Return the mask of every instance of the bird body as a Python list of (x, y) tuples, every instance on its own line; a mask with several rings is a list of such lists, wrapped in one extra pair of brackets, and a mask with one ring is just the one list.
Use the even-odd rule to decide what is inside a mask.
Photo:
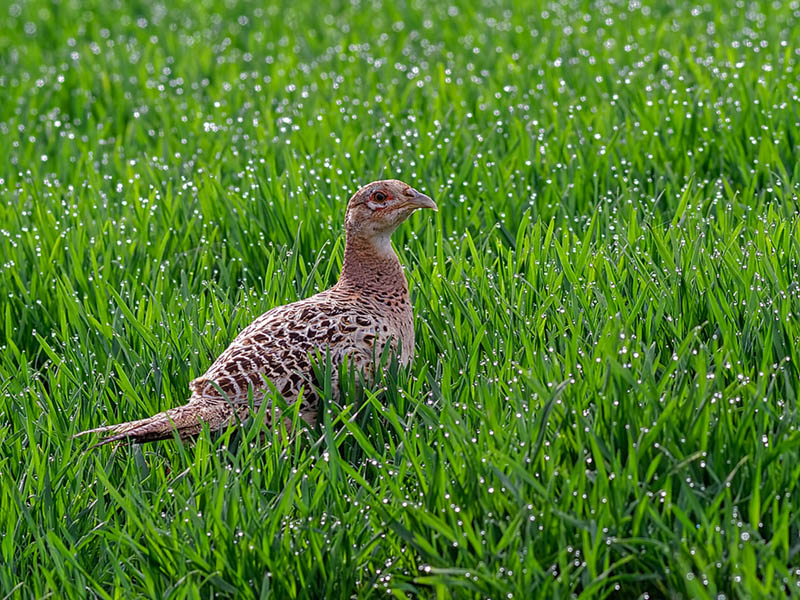
[(365, 185), (349, 200), (345, 220), (346, 240), (342, 272), (336, 285), (311, 297), (266, 311), (245, 328), (202, 376), (190, 382), (191, 396), (186, 404), (141, 420), (87, 430), (78, 434), (109, 433), (98, 445), (126, 438), (141, 442), (169, 439), (177, 432), (182, 439), (200, 434), (204, 422), (212, 430), (218, 430), (248, 415), (250, 392), (256, 405), (274, 387), (290, 406), (300, 398), (299, 416), (311, 425), (316, 422), (319, 399), (313, 365), (314, 355), (330, 355), (332, 368), (332, 390), (337, 393), (340, 365), (345, 361), (371, 381), (375, 361), (387, 345), (397, 353), (401, 364), (409, 364), (413, 358), (414, 338), (413, 315), (405, 275), (390, 242), (391, 232), (417, 208), (437, 208), (432, 200), (399, 180), (384, 180)]

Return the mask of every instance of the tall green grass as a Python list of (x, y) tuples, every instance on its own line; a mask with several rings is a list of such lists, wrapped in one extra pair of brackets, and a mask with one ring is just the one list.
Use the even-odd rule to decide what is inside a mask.
[[(127, 2), (15, 0), (0, 13), (0, 597), (191, 597), (762, 598), (800, 595), (800, 437), (797, 409), (800, 331), (800, 97), (800, 3), (642, 3), (574, 0), (554, 3), (312, 2)], [(189, 382), (259, 313), (331, 286), (342, 263), (342, 211), (349, 194), (366, 181), (389, 176), (406, 180), (437, 199), (439, 214), (414, 216), (394, 237), (407, 271), (416, 313), (417, 356), (410, 370), (390, 369), (383, 387), (360, 393), (348, 388), (339, 404), (327, 398), (322, 425), (295, 436), (263, 432), (256, 422), (186, 445), (174, 442), (87, 451), (81, 429), (145, 416), (185, 401)]]

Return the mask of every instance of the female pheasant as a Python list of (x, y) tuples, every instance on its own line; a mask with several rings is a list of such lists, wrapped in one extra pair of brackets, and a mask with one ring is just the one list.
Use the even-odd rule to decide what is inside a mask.
[(412, 312), (405, 275), (390, 242), (392, 232), (418, 208), (438, 209), (432, 199), (399, 180), (385, 180), (371, 183), (358, 190), (349, 201), (345, 216), (346, 240), (342, 270), (338, 282), (331, 288), (301, 301), (273, 308), (260, 316), (241, 332), (204, 374), (190, 383), (191, 394), (188, 403), (145, 419), (83, 431), (78, 434), (109, 433), (97, 446), (129, 437), (138, 443), (172, 438), (175, 430), (182, 439), (198, 435), (206, 422), (210, 430), (218, 430), (246, 416), (249, 409), (248, 392), (252, 388), (255, 403), (271, 388), (268, 380), (289, 404), (295, 403), (303, 389), (299, 416), (312, 425), (316, 422), (319, 397), (316, 391), (312, 361), (315, 354), (330, 355), (333, 368), (333, 390), (337, 389), (339, 367), (346, 356), (348, 364), (368, 375), (375, 360), (387, 343), (398, 355), (402, 365), (412, 361), (415, 343)]

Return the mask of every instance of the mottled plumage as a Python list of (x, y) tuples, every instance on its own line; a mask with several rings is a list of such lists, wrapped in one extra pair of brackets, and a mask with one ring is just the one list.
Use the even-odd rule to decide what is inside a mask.
[(390, 242), (391, 232), (417, 208), (437, 208), (432, 200), (399, 180), (372, 182), (359, 190), (349, 201), (345, 218), (346, 244), (342, 272), (336, 285), (307, 299), (274, 308), (261, 315), (242, 331), (203, 375), (190, 383), (191, 394), (188, 403), (142, 420), (88, 430), (77, 434), (109, 433), (98, 445), (125, 438), (141, 442), (171, 438), (176, 430), (182, 439), (197, 435), (205, 422), (214, 431), (247, 416), (249, 389), (257, 403), (272, 383), (289, 405), (294, 403), (303, 389), (299, 414), (308, 423), (315, 424), (317, 416), (318, 398), (312, 363), (314, 355), (330, 353), (333, 369), (333, 390), (337, 389), (339, 367), (346, 355), (347, 362), (370, 378), (375, 359), (387, 344), (398, 352), (401, 364), (410, 364), (414, 350), (413, 317), (405, 275)]

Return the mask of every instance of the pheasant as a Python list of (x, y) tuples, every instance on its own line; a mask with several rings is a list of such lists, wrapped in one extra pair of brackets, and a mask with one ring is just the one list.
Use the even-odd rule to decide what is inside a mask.
[(336, 394), (340, 367), (346, 356), (348, 364), (369, 378), (376, 358), (387, 345), (397, 354), (400, 364), (408, 365), (413, 358), (415, 342), (412, 311), (406, 278), (390, 240), (393, 231), (418, 208), (438, 209), (432, 199), (397, 179), (371, 182), (358, 190), (350, 199), (345, 212), (345, 247), (341, 275), (334, 286), (309, 298), (271, 309), (257, 318), (241, 332), (203, 375), (190, 383), (191, 394), (186, 404), (144, 419), (87, 430), (78, 434), (108, 434), (96, 446), (128, 438), (138, 443), (169, 439), (177, 432), (182, 440), (201, 433), (204, 422), (213, 432), (246, 417), (250, 407), (248, 399), (250, 389), (255, 403), (274, 387), (290, 406), (301, 396), (299, 416), (312, 427), (316, 422), (319, 400), (313, 368), (315, 353), (331, 357), (333, 390)]

